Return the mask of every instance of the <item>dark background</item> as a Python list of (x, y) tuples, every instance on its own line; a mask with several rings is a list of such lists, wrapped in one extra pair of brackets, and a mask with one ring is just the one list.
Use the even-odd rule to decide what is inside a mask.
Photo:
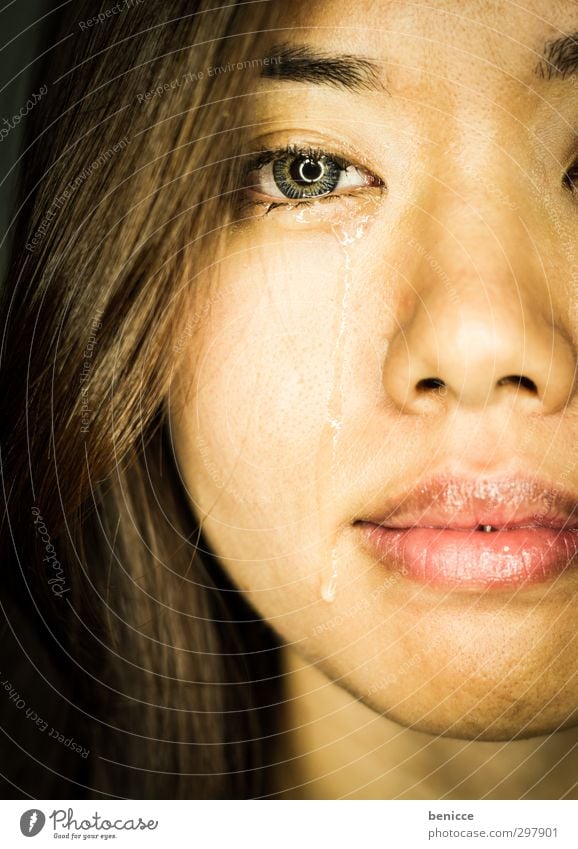
[[(46, 36), (50, 29), (51, 12), (63, 4), (53, 0), (8, 0), (0, 14), (0, 129), (9, 129), (3, 120), (10, 121), (25, 106), (33, 90), (34, 72), (41, 54), (47, 47)], [(9, 131), (7, 136), (0, 141), (0, 280), (4, 282), (7, 252), (11, 235), (11, 222), (15, 213), (15, 191), (22, 133), (26, 122), (25, 117), (19, 124)]]

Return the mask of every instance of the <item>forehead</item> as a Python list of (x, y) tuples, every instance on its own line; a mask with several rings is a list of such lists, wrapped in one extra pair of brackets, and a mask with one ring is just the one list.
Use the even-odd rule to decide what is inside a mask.
[(543, 57), (552, 60), (550, 45), (570, 34), (578, 34), (578, 2), (574, 0), (441, 0), (319, 0), (298, 0), (283, 12), (282, 29), (294, 39), (306, 41), (313, 46), (366, 56), (382, 63), (384, 74), (393, 86), (411, 85), (424, 74), (454, 77), (457, 71), (464, 79), (477, 77), (483, 69), (484, 79), (501, 78), (505, 75), (530, 85)]

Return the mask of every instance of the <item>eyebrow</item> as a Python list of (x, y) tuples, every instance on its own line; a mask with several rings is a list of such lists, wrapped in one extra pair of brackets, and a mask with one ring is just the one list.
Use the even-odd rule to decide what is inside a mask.
[(376, 62), (362, 57), (348, 54), (332, 55), (320, 52), (309, 46), (299, 46), (279, 45), (270, 52), (269, 64), (262, 66), (261, 77), (270, 79), (319, 84), (354, 91), (386, 91)]
[[(263, 78), (325, 85), (355, 91), (371, 90), (376, 91), (388, 91), (382, 81), (377, 63), (366, 58), (349, 54), (333, 55), (319, 52), (308, 46), (279, 45), (271, 51), (270, 64), (263, 66), (261, 72)], [(562, 36), (545, 44), (543, 54), (535, 68), (536, 76), (547, 80), (568, 78), (578, 71), (578, 32)]]
[(554, 79), (566, 79), (578, 71), (578, 32), (565, 35), (552, 41), (546, 43), (542, 57), (535, 68), (535, 72), (538, 77), (549, 80)]

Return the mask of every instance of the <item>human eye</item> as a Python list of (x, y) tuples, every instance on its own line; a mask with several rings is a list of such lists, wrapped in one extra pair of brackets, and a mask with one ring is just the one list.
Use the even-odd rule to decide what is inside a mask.
[(350, 195), (365, 189), (382, 189), (385, 185), (380, 178), (369, 170), (338, 155), (316, 148), (290, 145), (284, 148), (262, 151), (250, 161), (246, 168), (243, 183), (243, 193), (248, 203), (268, 205), (267, 212), (278, 206), (293, 206), (343, 195)]

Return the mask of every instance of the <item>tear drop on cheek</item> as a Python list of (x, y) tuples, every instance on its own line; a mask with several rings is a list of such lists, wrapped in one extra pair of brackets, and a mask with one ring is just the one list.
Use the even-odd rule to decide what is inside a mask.
[[(332, 493), (337, 492), (340, 440), (343, 434), (345, 349), (348, 331), (353, 281), (352, 267), (352, 254), (354, 246), (364, 235), (372, 217), (368, 214), (335, 221), (332, 226), (332, 231), (342, 250), (342, 271), (337, 286), (334, 326), (334, 337), (335, 341), (332, 353), (333, 373), (327, 401), (324, 443), (328, 447), (329, 461), (329, 492), (325, 494), (325, 500), (330, 502)], [(337, 591), (339, 564), (339, 555), (335, 529), (331, 529), (331, 554), (328, 562), (322, 569), (320, 590), (323, 601), (330, 603), (334, 601)], [(335, 520), (335, 511), (332, 504), (328, 502), (329, 520)], [(327, 457), (327, 451), (321, 450), (320, 461), (323, 465), (323, 457)]]
[(336, 596), (338, 569), (336, 559), (337, 553), (334, 548), (332, 551), (332, 568), (330, 574), (322, 581), (321, 590), (321, 597), (325, 602), (330, 603), (334, 601)]

